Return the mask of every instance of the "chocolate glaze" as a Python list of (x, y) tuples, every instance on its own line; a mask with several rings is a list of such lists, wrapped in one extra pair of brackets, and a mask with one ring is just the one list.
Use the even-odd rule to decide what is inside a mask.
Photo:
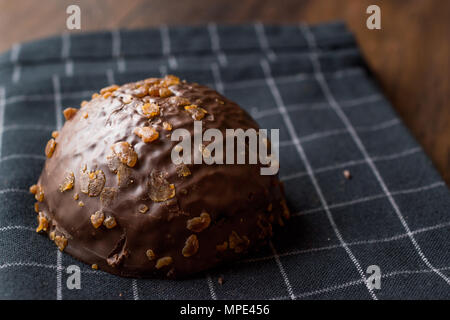
[[(225, 133), (225, 129), (259, 129), (254, 120), (236, 104), (209, 88), (197, 84), (180, 82), (171, 76), (168, 86), (173, 96), (162, 98), (153, 90), (152, 96), (137, 92), (151, 88), (164, 87), (164, 82), (150, 80), (127, 84), (104, 96), (100, 95), (84, 105), (71, 119), (67, 120), (56, 139), (56, 147), (51, 157), (47, 159), (38, 183), (45, 196), (43, 201), (39, 203), (39, 210), (48, 220), (47, 232), (51, 238), (62, 236), (68, 240), (64, 251), (84, 262), (111, 273), (129, 277), (183, 277), (209, 268), (244, 255), (248, 250), (260, 246), (272, 233), (272, 224), (282, 224), (289, 214), (285, 204), (282, 186), (276, 176), (260, 176), (260, 165), (187, 165), (191, 174), (187, 176), (180, 175), (177, 166), (173, 164), (170, 157), (172, 148), (178, 143), (170, 140), (170, 131), (163, 128), (163, 122), (168, 122), (175, 128), (186, 128), (192, 135), (194, 120), (174, 96), (185, 98), (208, 112), (203, 119), (203, 129), (216, 128)], [(123, 166), (127, 175), (119, 187), (117, 174), (109, 169), (107, 157), (112, 154), (111, 145), (126, 140), (134, 149), (138, 158), (134, 167)], [(103, 187), (101, 181), (95, 186), (114, 193), (116, 197), (94, 196), (96, 192), (86, 194), (81, 191), (82, 172), (83, 167), (88, 171), (101, 170), (106, 180)], [(175, 196), (165, 201), (159, 202), (152, 201), (149, 194), (151, 185), (160, 174), (165, 182), (174, 186)], [(207, 228), (198, 233), (187, 229), (187, 221), (203, 213), (208, 213), (211, 221)], [(90, 218), (97, 211), (102, 211), (105, 217), (110, 216), (115, 218), (117, 225), (109, 230), (103, 225), (95, 229)], [(159, 132), (159, 138), (146, 144), (133, 131), (136, 127), (151, 126)], [(194, 233), (198, 240), (198, 252), (188, 257), (182, 254), (186, 239)], [(146, 101), (160, 105), (160, 114), (150, 119), (143, 114), (141, 107)], [(60, 186), (64, 181), (68, 171), (74, 173), (74, 187), (61, 193)], [(158, 258), (169, 257), (173, 260), (169, 265), (156, 269)], [(156, 257), (150, 260), (146, 253), (150, 248)], [(227, 249), (221, 250), (216, 247), (227, 241)]]

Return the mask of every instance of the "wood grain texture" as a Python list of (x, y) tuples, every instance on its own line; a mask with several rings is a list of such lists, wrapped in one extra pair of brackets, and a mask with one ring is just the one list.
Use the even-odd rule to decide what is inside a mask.
[[(0, 51), (6, 50), (15, 42), (20, 42), (67, 31), (65, 23), (67, 5), (78, 4), (82, 11), (82, 31), (86, 31), (120, 27), (135, 28), (168, 24), (198, 24), (212, 21), (220, 23), (236, 23), (258, 21), (273, 23), (292, 23), (302, 21), (314, 23), (340, 19), (345, 21), (356, 35), (365, 57), (386, 94), (406, 124), (431, 158), (446, 181), (450, 185), (450, 89), (449, 85), (450, 65), (450, 0), (280, 0), (276, 1), (258, 0), (156, 0), (152, 1), (140, 0), (85, 0), (81, 1), (53, 0), (0, 0)], [(380, 5), (382, 12), (382, 30), (371, 31), (366, 28), (366, 8), (371, 4)]]

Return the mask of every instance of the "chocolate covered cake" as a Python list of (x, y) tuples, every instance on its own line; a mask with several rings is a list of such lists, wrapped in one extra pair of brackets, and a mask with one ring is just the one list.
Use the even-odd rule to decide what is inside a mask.
[(193, 136), (195, 121), (201, 121), (203, 131), (214, 127), (224, 133), (226, 129), (258, 129), (257, 125), (243, 109), (210, 88), (180, 80), (172, 75), (164, 78), (152, 78), (119, 86), (114, 85), (103, 89), (88, 102), (83, 102), (80, 109), (68, 108), (63, 111), (66, 121), (59, 133), (55, 131), (44, 149), (47, 159), (38, 183), (30, 188), (37, 201), (35, 207), (38, 218), (37, 232), (46, 233), (59, 249), (96, 268), (118, 275), (133, 277), (183, 277), (237, 258), (265, 243), (272, 234), (272, 225), (283, 225), (283, 221), (289, 217), (282, 186), (276, 175), (260, 175), (261, 164), (174, 164), (171, 157), (172, 150), (178, 142), (171, 140), (171, 135), (177, 128), (183, 128)]

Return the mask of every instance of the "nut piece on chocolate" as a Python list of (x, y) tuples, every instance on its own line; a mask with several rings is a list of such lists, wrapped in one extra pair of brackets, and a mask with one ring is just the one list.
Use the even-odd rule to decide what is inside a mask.
[[(38, 202), (34, 207), (37, 223), (36, 232), (47, 234), (60, 250), (84, 262), (93, 268), (121, 276), (136, 277), (183, 278), (214, 267), (222, 263), (241, 258), (250, 251), (267, 244), (268, 240), (289, 217), (289, 211), (284, 196), (283, 188), (277, 177), (260, 175), (261, 164), (244, 165), (174, 164), (170, 154), (179, 141), (170, 141), (175, 129), (185, 129), (193, 141), (194, 121), (201, 121), (203, 130), (216, 129), (224, 133), (228, 129), (259, 129), (255, 121), (239, 106), (211, 89), (195, 83), (189, 83), (174, 76), (160, 78), (152, 77), (133, 83), (92, 89), (97, 91), (90, 101), (80, 101), (81, 109), (69, 108), (64, 110), (65, 124), (57, 133), (53, 133), (45, 147), (46, 161), (39, 179), (29, 190)], [(202, 144), (199, 149), (204, 156), (213, 156), (212, 151)], [(190, 151), (180, 147), (176, 151)]]

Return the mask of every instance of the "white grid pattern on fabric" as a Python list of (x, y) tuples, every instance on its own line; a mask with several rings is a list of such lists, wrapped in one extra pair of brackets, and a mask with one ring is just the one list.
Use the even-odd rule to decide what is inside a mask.
[[(343, 129), (327, 130), (322, 132), (314, 133), (298, 137), (304, 142), (309, 142), (317, 139), (349, 133), (348, 129), (345, 128)], [(360, 132), (372, 132), (386, 129), (393, 126), (401, 124), (401, 122), (397, 119), (392, 119), (373, 125), (367, 126), (363, 126), (355, 127), (356, 130)], [(286, 141), (281, 141), (279, 145), (284, 146), (294, 145), (296, 143), (290, 139)]]
[(211, 64), (211, 68), (215, 83), (214, 88), (215, 86), (216, 91), (217, 91), (221, 94), (225, 93), (224, 92), (224, 87), (220, 74), (220, 70), (217, 64), (216, 63), (212, 63), (214, 64)]
[(301, 25), (300, 28), (306, 39), (311, 50), (310, 56), (315, 72), (315, 76), (323, 92), (329, 103), (343, 123), (348, 129), (355, 143), (367, 161), (368, 164), (378, 181), (382, 189), (387, 196), (392, 206), (403, 226), (409, 235), (412, 242), (418, 254), (425, 264), (439, 276), (448, 284), (450, 285), (450, 279), (445, 275), (433, 266), (423, 252), (421, 248), (412, 234), (407, 223), (402, 214), (395, 200), (390, 193), (382, 177), (358, 135), (351, 122), (341, 108), (330, 89), (323, 73), (322, 73), (320, 60), (317, 54), (317, 47), (315, 37), (307, 25)]
[[(303, 111), (322, 110), (331, 108), (327, 102), (319, 102), (317, 103), (307, 103), (291, 105), (286, 105), (286, 112), (297, 111)], [(353, 107), (362, 105), (373, 102), (380, 101), (382, 98), (382, 96), (377, 94), (375, 95), (371, 95), (366, 97), (353, 99), (343, 102), (343, 107)], [(264, 117), (271, 116), (279, 114), (279, 111), (276, 109), (258, 110), (258, 107), (252, 107), (250, 108), (252, 116), (256, 119), (260, 119)]]
[[(317, 290), (307, 292), (296, 295), (296, 298), (303, 298), (333, 291), (346, 288), (352, 286), (363, 284), (363, 280), (361, 279), (351, 281), (338, 285), (332, 286)], [(382, 279), (388, 278), (400, 275), (412, 274), (430, 273), (434, 271), (427, 269), (420, 270), (399, 270), (380, 275)], [(289, 299), (289, 297), (278, 297), (270, 300), (282, 300)], [(439, 271), (445, 271), (450, 270), (450, 267), (439, 268)]]
[(276, 54), (274, 52), (270, 47), (269, 42), (266, 35), (264, 25), (260, 22), (255, 22), (254, 25), (255, 31), (262, 51), (266, 54), (267, 58), (271, 61), (275, 61), (277, 58)]
[(126, 70), (126, 63), (124, 59), (121, 55), (121, 37), (120, 30), (116, 29), (111, 31), (112, 41), (112, 57), (116, 60), (118, 72), (125, 72)]
[[(406, 233), (385, 238), (364, 240), (348, 242), (347, 243), (348, 246), (364, 245), (369, 244), (381, 243), (386, 242), (390, 242), (406, 238), (410, 235)], [(342, 244), (333, 245), (313, 248), (297, 250), (286, 252), (278, 255), (278, 257), (297, 255), (315, 252), (334, 249), (339, 248), (343, 248)], [(450, 227), (450, 222), (442, 223), (432, 226), (421, 228), (413, 231), (412, 234), (418, 234), (426, 232), (440, 229)], [(266, 256), (255, 258), (246, 259), (239, 262), (243, 263), (250, 263), (260, 261), (269, 260), (275, 258), (274, 254), (273, 255)]]
[(110, 85), (115, 83), (114, 78), (114, 74), (112, 69), (108, 69), (107, 71), (106, 69), (106, 76), (108, 84), (110, 84)]
[(282, 264), (276, 249), (275, 248), (272, 241), (270, 241), (269, 244), (273, 254), (273, 259), (275, 259), (275, 261), (278, 267), (286, 286), (289, 296), (292, 300), (295, 300), (295, 297), (292, 286), (287, 275), (285, 270)]
[(55, 113), (56, 125), (56, 129), (59, 130), (61, 129), (63, 123), (62, 120), (62, 100), (60, 86), (60, 80), (58, 76), (54, 75), (52, 78), (53, 87), (54, 93), (54, 99)]
[(210, 291), (210, 293), (212, 300), (217, 300), (217, 297), (214, 286), (212, 279), (209, 273), (206, 275), (207, 279), (208, 287)]
[[(312, 291), (302, 293), (295, 295), (295, 299), (316, 295), (333, 291), (346, 288), (347, 287), (362, 284), (365, 282), (361, 279), (350, 281), (340, 284)], [(0, 270), (13, 267), (32, 267), (52, 269), (59, 270), (63, 271), (64, 266), (51, 265), (32, 262), (15, 262), (11, 263), (0, 264)], [(383, 279), (393, 277), (400, 275), (411, 274), (428, 273), (432, 273), (433, 271), (429, 269), (423, 269), (419, 270), (399, 270), (380, 275)], [(105, 273), (103, 271), (89, 270), (82, 270), (81, 273), (90, 274), (96, 274), (101, 275)], [(279, 297), (272, 298), (269, 300), (280, 300), (291, 299), (291, 296), (283, 296)], [(438, 271), (445, 271), (450, 270), (450, 267), (441, 267)], [(215, 296), (214, 300), (218, 299)]]
[(23, 226), (17, 225), (19, 226), (12, 226), (0, 227), (0, 232), (5, 231), (14, 230), (19, 229), (33, 231), (34, 233), (35, 229), (31, 227)]
[(71, 39), (69, 33), (66, 32), (61, 35), (61, 44), (62, 42), (61, 49), (61, 59), (65, 61), (65, 72), (66, 76), (73, 76), (74, 68), (73, 60), (70, 59), (70, 55)]
[(54, 127), (42, 125), (26, 124), (22, 124), (24, 125), (8, 125), (3, 127), (3, 132), (5, 132), (11, 130), (25, 130), (52, 131), (55, 129)]
[(165, 65), (160, 65), (159, 67), (159, 71), (161, 75), (162, 76), (166, 76), (168, 73), (167, 66)]
[(179, 66), (178, 65), (176, 58), (171, 54), (171, 43), (169, 30), (167, 26), (168, 25), (161, 25), (159, 29), (160, 30), (162, 46), (162, 52), (164, 56), (168, 59), (168, 61), (170, 68), (175, 69)]
[(207, 26), (208, 31), (210, 38), (212, 51), (217, 55), (217, 58), (221, 66), (226, 66), (228, 63), (227, 57), (221, 48), (220, 43), (220, 38), (218, 33), (217, 26), (215, 23), (209, 23)]
[(325, 199), (322, 191), (312, 170), (312, 167), (306, 155), (292, 123), (288, 113), (286, 112), (283, 100), (274, 80), (271, 75), (270, 66), (266, 60), (262, 60), (261, 65), (267, 81), (267, 84), (274, 98), (278, 108), (279, 109), (292, 140), (295, 142), (296, 149), (308, 172), (308, 174), (322, 205), (326, 212), (331, 225), (336, 235), (355, 266), (358, 272), (365, 283), (368, 290), (372, 298), (376, 300), (377, 298), (372, 288), (367, 284), (365, 275), (359, 263), (345, 242), (333, 219), (331, 212)]
[[(342, 163), (335, 164), (328, 166), (321, 167), (313, 170), (314, 173), (320, 173), (333, 170), (338, 169), (346, 168), (366, 163), (366, 159), (362, 159), (358, 160), (355, 160)], [(373, 161), (385, 161), (394, 160), (398, 158), (410, 155), (417, 153), (421, 151), (421, 147), (415, 147), (398, 153), (382, 156), (376, 157), (372, 157)], [(293, 179), (302, 177), (308, 175), (307, 171), (303, 171), (280, 177), (281, 181), (287, 181)]]
[(10, 60), (14, 67), (12, 75), (12, 79), (11, 77), (13, 83), (16, 83), (20, 81), (21, 73), (21, 66), (18, 62), (18, 60), (21, 48), (21, 44), (17, 43), (14, 43), (11, 50)]
[(0, 162), (9, 160), (18, 159), (32, 159), (45, 160), (46, 158), (46, 157), (42, 155), (30, 154), (14, 154), (10, 155), (0, 158)]
[(136, 300), (140, 300), (139, 295), (137, 281), (136, 279), (132, 279), (132, 283), (133, 299)]
[[(374, 195), (353, 200), (335, 204), (328, 207), (332, 209), (335, 208), (339, 208), (355, 204), (374, 200), (387, 197), (388, 195), (385, 193), (381, 193), (383, 194)], [(408, 189), (390, 192), (389, 191), (389, 195), (393, 196), (397, 195), (404, 194), (414, 193), (431, 189), (445, 186), (445, 183), (441, 182), (437, 182), (430, 185), (418, 188)], [(309, 214), (325, 210), (321, 206), (320, 208), (316, 208), (295, 213), (292, 215), (295, 216)]]

